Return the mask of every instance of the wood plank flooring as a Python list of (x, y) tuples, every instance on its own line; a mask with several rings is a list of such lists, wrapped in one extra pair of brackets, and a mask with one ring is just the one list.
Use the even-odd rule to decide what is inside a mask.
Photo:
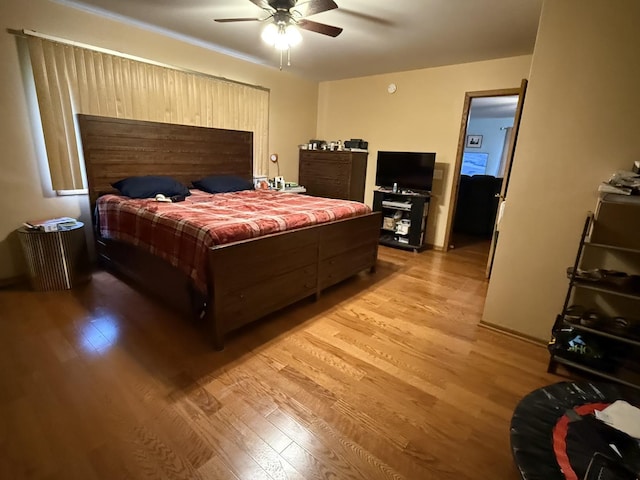
[(39, 293), (18, 289), (0, 290), (0, 478), (15, 479), (326, 479), (519, 479), (509, 449), (509, 421), (517, 401), (531, 390), (561, 379), (546, 373), (546, 349), (478, 327), (487, 286), (483, 277), (486, 246), (475, 245), (446, 253), (428, 251), (418, 254), (381, 247), (377, 273), (364, 274), (327, 291), (318, 302), (304, 301), (230, 336), (223, 352), (212, 351), (201, 327), (163, 307), (106, 272), (96, 272), (88, 285), (69, 291)]

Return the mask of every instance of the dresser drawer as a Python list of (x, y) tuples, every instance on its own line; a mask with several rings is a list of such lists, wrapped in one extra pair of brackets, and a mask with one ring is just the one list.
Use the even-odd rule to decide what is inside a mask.
[(334, 152), (312, 151), (301, 151), (300, 160), (307, 160), (323, 162), (327, 162), (344, 163), (349, 164), (351, 161), (351, 154), (348, 152)]
[(348, 190), (344, 186), (329, 184), (315, 184), (317, 185), (310, 184), (312, 185), (305, 188), (307, 189), (306, 194), (314, 196), (329, 198), (341, 199), (348, 200)]
[[(329, 161), (323, 162), (306, 159), (300, 162), (300, 175), (312, 176), (325, 178), (348, 177), (350, 173), (350, 165), (346, 163)], [(347, 183), (347, 178), (342, 179)]]

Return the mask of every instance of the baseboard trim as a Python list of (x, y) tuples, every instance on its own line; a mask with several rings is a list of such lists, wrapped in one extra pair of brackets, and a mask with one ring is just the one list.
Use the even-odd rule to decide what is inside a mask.
[(0, 288), (8, 288), (13, 287), (19, 285), (26, 284), (28, 281), (28, 277), (25, 275), (20, 275), (22, 276), (8, 277), (10, 278), (0, 279)]
[(538, 338), (524, 334), (508, 328), (481, 320), (479, 323), (479, 326), (508, 336), (514, 338), (525, 341), (532, 344), (542, 347), (546, 347), (547, 342)]

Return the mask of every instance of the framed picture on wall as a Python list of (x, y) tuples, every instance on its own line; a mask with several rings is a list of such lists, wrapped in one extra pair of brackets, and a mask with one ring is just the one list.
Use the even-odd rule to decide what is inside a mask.
[(466, 147), (469, 148), (479, 148), (482, 146), (482, 142), (483, 136), (481, 135), (468, 135), (467, 138), (466, 143)]

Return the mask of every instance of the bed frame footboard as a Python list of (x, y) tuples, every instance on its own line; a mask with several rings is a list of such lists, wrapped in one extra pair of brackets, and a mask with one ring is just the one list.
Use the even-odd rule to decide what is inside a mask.
[(206, 318), (216, 350), (223, 348), (225, 334), (266, 315), (312, 295), (319, 297), (323, 289), (342, 281), (366, 269), (375, 270), (378, 246), (379, 229), (381, 224), (380, 213), (372, 213), (367, 215), (280, 233), (212, 248), (209, 253), (209, 270), (210, 300), (207, 307)]

